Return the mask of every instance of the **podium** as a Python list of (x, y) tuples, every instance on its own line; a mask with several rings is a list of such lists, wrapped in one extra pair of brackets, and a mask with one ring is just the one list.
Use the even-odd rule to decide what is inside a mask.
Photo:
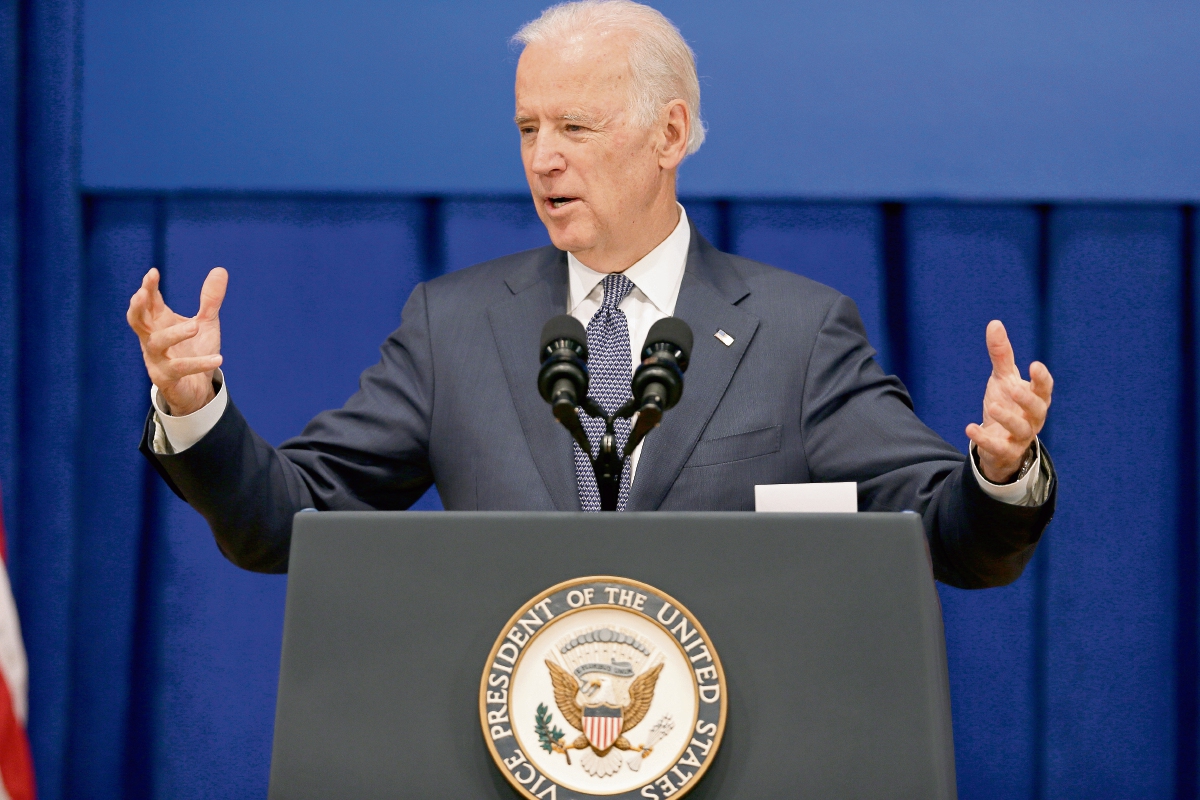
[[(270, 798), (522, 798), (493, 757), (481, 726), (481, 680), (515, 612), (552, 586), (586, 576), (617, 576), (659, 589), (693, 614), (720, 655), (727, 704), (721, 743), (687, 798), (956, 798), (955, 773), (943, 626), (921, 521), (915, 514), (330, 512), (297, 514), (294, 524), (269, 794)], [(560, 789), (557, 798), (578, 796)]]

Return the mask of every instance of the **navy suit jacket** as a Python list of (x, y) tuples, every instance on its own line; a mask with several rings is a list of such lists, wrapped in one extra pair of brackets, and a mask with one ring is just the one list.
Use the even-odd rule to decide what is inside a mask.
[[(381, 346), (381, 360), (361, 375), (359, 390), (342, 408), (317, 415), (300, 435), (275, 449), (252, 431), (232, 401), (209, 434), (181, 454), (163, 455), (150, 451), (150, 418), (140, 447), (175, 492), (206, 517), (224, 554), (243, 568), (272, 572), (286, 571), (293, 513), (307, 507), (328, 510), (405, 509), (435, 483), (448, 510), (580, 510), (570, 436), (537, 392), (539, 334), (544, 322), (567, 309), (568, 270), (565, 252), (546, 247), (486, 262), (418, 285), (405, 306), (400, 327)], [(1009, 506), (983, 493), (963, 455), (919, 421), (903, 384), (879, 368), (853, 301), (834, 290), (785, 271), (716, 250), (692, 227), (689, 255), (675, 311), (694, 331), (695, 343), (681, 401), (645, 439), (628, 504), (628, 510), (753, 510), (755, 484), (857, 481), (861, 510), (914, 511), (923, 516), (936, 577), (961, 587), (1008, 584), (1020, 575), (1053, 511), (1056, 489), (1052, 465), (1050, 500), (1036, 508)], [(713, 336), (719, 328), (734, 338), (728, 347)]]

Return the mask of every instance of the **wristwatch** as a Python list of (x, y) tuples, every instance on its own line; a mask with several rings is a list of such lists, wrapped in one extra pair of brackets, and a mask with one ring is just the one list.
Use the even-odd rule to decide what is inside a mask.
[(1024, 455), (1014, 480), (1014, 482), (1025, 477), (1033, 466), (1036, 460), (1039, 446), (1036, 438)]
[[(1018, 481), (1026, 476), (1034, 464), (1037, 458), (1039, 444), (1036, 438), (1024, 455), (1017, 471), (1011, 479), (1002, 484), (993, 484), (996, 485), (1009, 485)], [(978, 447), (972, 447), (973, 454), (973, 458), (976, 468), (980, 470), (982, 476), (982, 469), (979, 458)]]

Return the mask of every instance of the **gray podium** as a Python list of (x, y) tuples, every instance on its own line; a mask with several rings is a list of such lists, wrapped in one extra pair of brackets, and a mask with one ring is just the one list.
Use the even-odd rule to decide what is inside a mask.
[(955, 775), (943, 626), (920, 520), (913, 514), (804, 515), (731, 513), (299, 513), (294, 527), (270, 784), (271, 798), (518, 798), (492, 762), (478, 721), (480, 681), (491, 647), (511, 614), (553, 584), (588, 575), (614, 575), (647, 583), (678, 599), (701, 621), (720, 655), (727, 681), (728, 709), (724, 740), (711, 768), (687, 798), (955, 798)]

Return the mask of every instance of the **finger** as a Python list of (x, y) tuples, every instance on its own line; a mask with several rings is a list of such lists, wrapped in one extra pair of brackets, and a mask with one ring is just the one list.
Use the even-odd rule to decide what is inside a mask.
[(989, 415), (1008, 432), (1009, 436), (1018, 443), (1024, 442), (1026, 447), (1035, 434), (1032, 426), (1017, 406), (999, 402), (992, 402), (988, 409)]
[(215, 267), (208, 275), (205, 280), (201, 291), (200, 306), (197, 317), (204, 320), (211, 320), (216, 318), (224, 298), (228, 283), (228, 273), (223, 267)]
[(161, 294), (160, 287), (160, 274), (156, 268), (151, 268), (144, 276), (141, 286), (131, 299), (130, 308), (127, 314), (127, 321), (134, 330), (142, 337), (155, 329), (154, 321), (156, 316), (164, 311), (169, 311)]
[(1050, 404), (1054, 383), (1052, 376), (1048, 369), (1042, 362), (1034, 361), (1030, 366), (1030, 381), (1032, 390), (1048, 405)]
[(147, 318), (148, 294), (144, 287), (138, 289), (131, 298), (129, 308), (127, 312), (127, 322), (137, 335), (143, 339), (150, 334), (151, 329), (148, 325)]
[(988, 453), (994, 458), (1009, 461), (1018, 460), (1023, 453), (1013, 446), (1003, 428), (997, 425), (981, 426), (976, 423), (972, 423), (966, 427), (966, 434), (979, 450)]
[(199, 324), (194, 320), (189, 319), (166, 328), (153, 332), (149, 337), (146, 343), (146, 349), (151, 355), (163, 357), (167, 349), (179, 343), (195, 336), (199, 330)]
[(1005, 387), (1010, 399), (1018, 405), (1025, 414), (1027, 419), (1039, 429), (1044, 421), (1048, 410), (1048, 403), (1033, 391), (1029, 386), (1023, 382)]
[(1005, 328), (1002, 322), (998, 320), (993, 320), (987, 325), (986, 336), (987, 346), (994, 373), (1001, 377), (1020, 377), (1015, 361), (1014, 353)]
[(159, 377), (168, 381), (177, 381), (187, 376), (202, 373), (210, 372), (218, 368), (222, 362), (222, 358), (219, 354), (211, 356), (200, 356), (168, 359), (156, 365), (156, 372)]
[(982, 426), (976, 423), (971, 423), (967, 427), (965, 432), (970, 440), (979, 448), (995, 455), (1003, 454), (1007, 448), (1007, 437), (1002, 437), (995, 432), (996, 425)]
[(142, 287), (147, 293), (147, 309), (150, 314), (156, 316), (164, 310), (168, 310), (161, 292), (161, 276), (157, 268), (152, 268), (144, 275)]

